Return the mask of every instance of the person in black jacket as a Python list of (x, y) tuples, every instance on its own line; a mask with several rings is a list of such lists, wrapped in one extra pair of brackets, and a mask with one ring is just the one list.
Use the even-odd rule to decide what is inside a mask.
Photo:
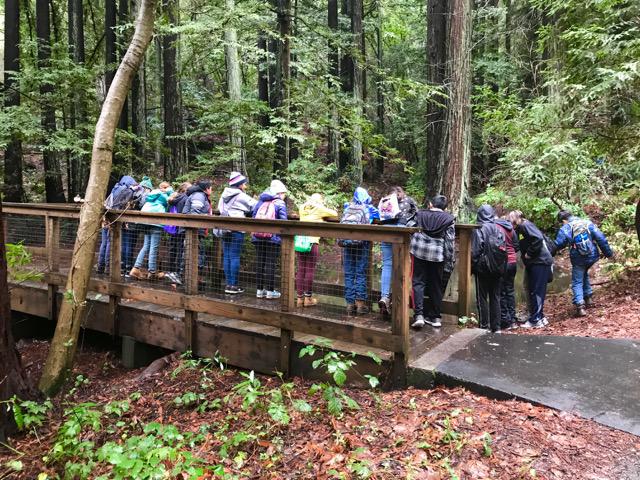
[(507, 257), (508, 257), (506, 269), (502, 279), (501, 297), (500, 301), (501, 307), (501, 327), (504, 331), (518, 327), (518, 323), (516, 313), (515, 280), (517, 269), (517, 254), (520, 250), (517, 233), (506, 217), (502, 217), (495, 220), (496, 225), (504, 231), (506, 241)]
[(528, 286), (530, 314), (529, 319), (521, 327), (526, 328), (541, 328), (547, 325), (548, 321), (544, 315), (544, 303), (546, 295), (547, 283), (552, 279), (552, 272), (553, 258), (543, 234), (534, 223), (524, 218), (522, 211), (511, 211), (507, 217), (517, 231), (522, 260), (525, 266), (525, 270)]

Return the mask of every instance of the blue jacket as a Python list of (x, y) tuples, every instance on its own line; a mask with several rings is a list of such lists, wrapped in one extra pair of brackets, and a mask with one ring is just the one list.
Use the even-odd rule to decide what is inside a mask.
[(613, 252), (604, 234), (600, 231), (596, 225), (589, 221), (588, 227), (592, 242), (592, 247), (590, 255), (581, 255), (577, 250), (573, 242), (573, 238), (571, 222), (580, 218), (573, 216), (569, 218), (569, 222), (561, 227), (558, 232), (555, 241), (556, 246), (558, 250), (570, 245), (570, 259), (572, 264), (577, 265), (591, 265), (598, 261), (600, 257), (599, 249), (607, 257), (613, 256)]
[[(275, 208), (275, 219), (280, 220), (287, 220), (287, 210), (285, 202), (276, 195), (275, 196), (266, 191), (260, 195), (258, 202), (254, 207), (252, 211), (252, 218), (256, 218), (256, 215), (263, 203), (272, 201)], [(257, 238), (252, 235), (252, 242), (261, 241), (268, 241), (268, 242), (280, 244), (281, 240), (280, 236), (274, 234), (273, 236), (268, 239)]]
[[(380, 219), (379, 210), (372, 204), (372, 200), (366, 189), (361, 187), (357, 187), (354, 193), (353, 197), (352, 202), (358, 204), (363, 204), (367, 206), (369, 213), (370, 224), (376, 219)], [(345, 203), (343, 208), (347, 209), (349, 202)]]

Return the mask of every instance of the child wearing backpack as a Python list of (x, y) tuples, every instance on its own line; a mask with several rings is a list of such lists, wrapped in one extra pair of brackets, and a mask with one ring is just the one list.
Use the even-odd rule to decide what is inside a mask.
[(494, 333), (499, 333), (501, 329), (501, 308), (500, 299), (502, 278), (506, 270), (508, 258), (506, 237), (504, 231), (495, 222), (495, 212), (491, 206), (484, 204), (478, 209), (477, 218), (478, 229), (474, 230), (472, 238), (472, 271), (476, 278), (476, 295), (479, 314), (480, 328), (490, 329)]
[(555, 245), (558, 251), (570, 245), (570, 259), (572, 266), (572, 277), (571, 284), (573, 296), (573, 303), (576, 309), (576, 316), (582, 317), (587, 315), (585, 308), (593, 305), (593, 293), (589, 279), (589, 269), (600, 259), (600, 249), (606, 258), (611, 258), (613, 253), (604, 234), (591, 221), (578, 218), (567, 210), (561, 210), (557, 216), (558, 222), (563, 224), (557, 234)]
[[(256, 250), (256, 275), (257, 287), (256, 298), (277, 299), (282, 295), (276, 288), (275, 281), (275, 274), (276, 262), (280, 255), (281, 239), (278, 235), (265, 232), (254, 232), (251, 240)], [(285, 185), (280, 180), (272, 180), (270, 188), (261, 194), (257, 203), (253, 209), (252, 216), (257, 219), (279, 220), (287, 220), (287, 209), (284, 200), (288, 191)]]
[[(415, 226), (415, 219), (418, 209), (415, 200), (407, 195), (401, 187), (397, 186), (392, 188), (391, 193), (380, 201), (378, 208), (380, 215), (382, 225), (405, 226)], [(381, 297), (378, 303), (381, 312), (384, 316), (390, 314), (391, 298), (392, 264), (393, 254), (392, 243), (382, 242), (381, 245), (382, 261), (381, 284)]]
[[(317, 299), (313, 297), (313, 284), (316, 266), (319, 253), (319, 247), (320, 237), (296, 236), (295, 248), (297, 265), (296, 278), (297, 307), (314, 307), (317, 303)], [(336, 211), (325, 206), (323, 196), (318, 193), (314, 193), (309, 200), (299, 207), (300, 219), (303, 222), (322, 222), (326, 218), (339, 216)]]
[[(164, 228), (165, 232), (169, 234), (169, 271), (167, 275), (173, 283), (182, 284), (182, 280), (179, 277), (178, 273), (183, 263), (184, 250), (185, 232), (175, 225), (166, 225)], [(193, 185), (189, 182), (183, 182), (175, 192), (169, 196), (168, 202), (169, 206), (169, 213), (181, 214), (188, 197), (186, 192)]]
[(528, 320), (520, 327), (525, 328), (542, 328), (549, 324), (544, 314), (544, 305), (548, 283), (552, 278), (552, 270), (553, 262), (552, 253), (547, 243), (544, 235), (535, 224), (525, 218), (522, 212), (517, 210), (509, 213), (508, 218), (514, 227), (518, 236), (518, 241), (520, 246), (521, 258), (524, 264), (528, 290), (530, 315)]
[[(341, 240), (339, 243), (343, 248), (344, 289), (347, 306), (346, 310), (348, 315), (360, 315), (369, 313), (367, 289), (370, 242), (361, 240)], [(340, 224), (370, 224), (375, 219), (379, 219), (379, 212), (372, 204), (372, 200), (366, 189), (359, 187), (355, 190), (352, 201), (345, 204)]]
[[(231, 172), (229, 179), (228, 186), (224, 190), (220, 198), (218, 205), (218, 210), (221, 216), (237, 217), (242, 218), (252, 214), (253, 209), (256, 205), (257, 201), (246, 193), (248, 182), (247, 178), (239, 172)], [(225, 294), (241, 294), (245, 290), (238, 285), (238, 279), (242, 249), (244, 242), (244, 232), (234, 231), (225, 231), (222, 235), (223, 261), (224, 274), (226, 282), (225, 289)]]

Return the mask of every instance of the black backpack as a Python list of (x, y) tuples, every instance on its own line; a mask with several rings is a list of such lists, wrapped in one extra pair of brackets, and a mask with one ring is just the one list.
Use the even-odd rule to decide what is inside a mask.
[(483, 241), (483, 247), (474, 263), (474, 272), (486, 275), (492, 275), (499, 276), (505, 273), (507, 262), (507, 248), (505, 235), (503, 230), (494, 223), (484, 223), (476, 234), (480, 235)]
[(397, 224), (402, 226), (415, 227), (416, 223), (415, 219), (417, 212), (417, 206), (413, 200), (409, 197), (404, 197), (399, 203), (400, 212), (397, 217)]

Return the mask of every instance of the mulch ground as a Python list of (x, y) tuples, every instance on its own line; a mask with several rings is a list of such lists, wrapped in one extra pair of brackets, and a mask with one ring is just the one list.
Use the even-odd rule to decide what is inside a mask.
[[(19, 436), (11, 440), (12, 448), (21, 453), (24, 470), (10, 478), (35, 478), (44, 471), (52, 477), (65, 475), (62, 465), (45, 465), (42, 459), (53, 446), (65, 406), (89, 401), (101, 404), (127, 398), (136, 391), (140, 394), (121, 419), (102, 418), (116, 431), (108, 433), (106, 427), (90, 436), (97, 444), (122, 437), (116, 421), (128, 424), (133, 431), (150, 422), (176, 425), (182, 431), (196, 431), (205, 423), (215, 430), (225, 426), (228, 432), (241, 431), (253, 432), (259, 438), (239, 446), (245, 453), (239, 462), (234, 460), (235, 451), (226, 459), (220, 458), (221, 437), (211, 434), (192, 451), (212, 465), (223, 465), (227, 472), (241, 478), (323, 479), (327, 478), (430, 479), (633, 479), (640, 471), (640, 438), (574, 416), (519, 401), (493, 401), (461, 389), (413, 390), (386, 392), (352, 389), (344, 389), (360, 406), (360, 410), (347, 412), (339, 418), (329, 415), (321, 396), (308, 394), (310, 383), (299, 379), (293, 381), (292, 398), (308, 400), (314, 410), (304, 414), (290, 408), (291, 422), (287, 425), (276, 425), (264, 410), (245, 411), (232, 388), (243, 379), (238, 371), (213, 369), (209, 375), (215, 388), (201, 390), (202, 371), (190, 368), (172, 376), (182, 360), (176, 358), (164, 369), (144, 379), (139, 378), (142, 370), (125, 370), (112, 352), (86, 350), (78, 354), (74, 376), (81, 374), (90, 380), (71, 393), (64, 393), (54, 400), (54, 409), (39, 433)], [(220, 409), (198, 414), (196, 409), (175, 407), (173, 400), (188, 391), (203, 392), (208, 400), (230, 398)], [(24, 363), (35, 378), (39, 375), (48, 347), (47, 342), (34, 341), (21, 345)], [(0, 454), (0, 478), (4, 478), (5, 461), (18, 458), (17, 454), (4, 450)], [(270, 389), (282, 384), (278, 378), (259, 377), (264, 388)], [(96, 467), (95, 476), (109, 473), (110, 466), (103, 464)]]
[(610, 280), (600, 272), (600, 264), (596, 264), (592, 275), (594, 286), (594, 297), (595, 306), (587, 310), (589, 316), (578, 318), (574, 316), (575, 307), (572, 303), (570, 289), (565, 293), (548, 296), (545, 305), (545, 313), (550, 323), (545, 329), (516, 329), (508, 333), (535, 335), (554, 335), (611, 338), (640, 339), (640, 271), (630, 271), (620, 278), (615, 280)]

